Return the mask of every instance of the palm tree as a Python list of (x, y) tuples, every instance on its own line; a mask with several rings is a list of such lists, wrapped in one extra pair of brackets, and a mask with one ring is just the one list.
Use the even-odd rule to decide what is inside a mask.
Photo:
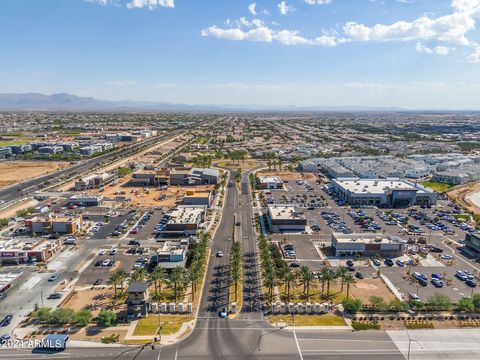
[(313, 274), (307, 266), (302, 266), (300, 269), (300, 277), (303, 287), (303, 291), (306, 296), (306, 297), (307, 302), (309, 299), (310, 285), (314, 278)]
[(323, 267), (320, 271), (320, 277), (322, 285), (322, 289), (321, 292), (323, 293), (324, 291), (326, 278), (327, 278), (330, 271), (327, 267)]
[(356, 283), (356, 279), (350, 274), (346, 274), (343, 280), (346, 286), (346, 298), (349, 299), (350, 286)]
[(340, 267), (337, 272), (337, 276), (341, 279), (341, 292), (343, 292), (345, 277), (348, 273), (348, 269), (344, 266), (340, 266)]
[(143, 281), (147, 278), (148, 274), (148, 273), (144, 267), (136, 269), (130, 274), (130, 282), (139, 282)]
[(334, 284), (335, 282), (335, 276), (330, 270), (323, 275), (322, 280), (326, 282), (327, 286), (327, 297), (329, 297), (330, 293), (330, 286)]
[(179, 287), (183, 284), (184, 280), (184, 270), (185, 269), (180, 266), (176, 266), (173, 270), (170, 275), (170, 283), (173, 284), (174, 290), (175, 304), (177, 301)]
[(165, 282), (166, 278), (166, 273), (163, 267), (161, 266), (157, 266), (149, 275), (149, 280), (153, 282), (155, 291), (155, 297), (160, 300), (161, 292), (161, 284)]
[(200, 265), (198, 261), (194, 261), (191, 266), (188, 273), (188, 280), (189, 280), (191, 284), (192, 302), (194, 302), (194, 298), (196, 289), (197, 282), (199, 277), (199, 270), (201, 266)]
[(118, 299), (117, 298), (117, 285), (120, 279), (120, 278), (117, 272), (115, 272), (110, 275), (109, 280), (112, 284), (114, 289), (114, 300)]
[(241, 278), (241, 246), (239, 242), (233, 242), (232, 245), (231, 250), (230, 269), (230, 273), (231, 279), (234, 284), (235, 296), (235, 301), (237, 301), (237, 296), (238, 284)]
[(277, 276), (276, 270), (271, 266), (267, 267), (269, 268), (265, 268), (265, 283), (267, 287), (268, 285), (270, 297), (270, 303), (273, 303), (274, 287), (276, 286)]
[(287, 266), (284, 270), (283, 276), (285, 287), (286, 292), (287, 296), (287, 301), (291, 300), (290, 299), (290, 294), (291, 286), (295, 284), (296, 274), (288, 267)]

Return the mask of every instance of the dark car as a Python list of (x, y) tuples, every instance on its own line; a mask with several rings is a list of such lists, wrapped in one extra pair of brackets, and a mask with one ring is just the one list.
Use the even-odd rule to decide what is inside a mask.
[(93, 284), (94, 285), (100, 285), (103, 281), (103, 279), (99, 278), (97, 278)]
[(297, 262), (291, 262), (289, 266), (292, 267), (296, 267), (294, 268), (300, 267), (300, 264)]
[(468, 286), (474, 288), (472, 287), (477, 287), (477, 284), (475, 280), (471, 279), (467, 279), (465, 282)]
[(0, 326), (4, 327), (10, 325), (12, 318), (13, 320), (13, 315), (7, 315), (7, 317), (6, 315), (0, 323)]
[(240, 220), (239, 222), (238, 220), (236, 223), (236, 226), (240, 226), (241, 224)]
[(128, 245), (131, 245), (140, 246), (140, 242), (135, 240), (130, 240), (128, 243)]
[(362, 273), (360, 272), (356, 272), (355, 277), (359, 279), (363, 279), (364, 277)]
[(384, 261), (385, 265), (389, 266), (390, 267), (394, 265), (394, 264), (393, 260), (389, 259), (385, 259)]
[(63, 295), (60, 293), (54, 293), (50, 294), (47, 298), (48, 299), (58, 299), (62, 298)]
[(95, 262), (94, 266), (101, 266), (102, 262), (102, 260), (99, 260)]
[(346, 263), (346, 265), (350, 267), (354, 266), (354, 264), (352, 260), (347, 260)]

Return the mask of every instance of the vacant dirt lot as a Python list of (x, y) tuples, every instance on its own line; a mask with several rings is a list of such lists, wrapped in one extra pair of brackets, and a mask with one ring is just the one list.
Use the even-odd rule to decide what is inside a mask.
[(67, 162), (33, 161), (6, 161), (0, 163), (0, 187), (5, 187), (20, 182), (46, 174), (66, 167), (70, 164)]
[(136, 206), (148, 206), (146, 207), (161, 206), (167, 208), (174, 206), (176, 202), (182, 200), (187, 191), (194, 191), (198, 192), (215, 189), (213, 185), (192, 186), (188, 187), (174, 186), (169, 187), (167, 190), (160, 190), (157, 188), (152, 186), (148, 187), (126, 186), (131, 179), (131, 176), (126, 176), (118, 180), (118, 184), (113, 186), (106, 186), (103, 192), (99, 192), (98, 190), (92, 190), (88, 193), (100, 194), (106, 197), (114, 199), (118, 196), (124, 196), (130, 199), (130, 204)]
[(258, 174), (262, 176), (278, 176), (283, 180), (301, 180), (301, 179), (310, 181), (314, 181), (316, 180), (316, 176), (314, 174), (310, 173), (296, 173), (281, 171), (271, 171), (265, 170), (258, 173)]
[(474, 182), (461, 186), (457, 186), (448, 191), (447, 190), (447, 195), (458, 202), (464, 207), (471, 211), (475, 213), (480, 213), (480, 207), (475, 204), (469, 197), (475, 193), (480, 193), (480, 182)]
[[(111, 309), (113, 294), (113, 289), (109, 288), (104, 289), (95, 289), (79, 290), (66, 302), (61, 306), (65, 308), (70, 308), (79, 311), (77, 310), (87, 309), (92, 311), (93, 316), (97, 316), (100, 310), (105, 309)], [(116, 306), (115, 311), (121, 311), (125, 306), (118, 301)]]
[(369, 297), (373, 295), (378, 296), (383, 298), (387, 303), (396, 297), (393, 295), (382, 281), (382, 280), (378, 278), (372, 279), (367, 279), (357, 280), (357, 283), (351, 287), (350, 291), (353, 297), (362, 301), (362, 303), (369, 303)]

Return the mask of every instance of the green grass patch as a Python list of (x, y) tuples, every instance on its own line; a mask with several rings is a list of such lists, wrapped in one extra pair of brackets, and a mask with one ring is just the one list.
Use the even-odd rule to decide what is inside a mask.
[(198, 138), (195, 141), (195, 143), (200, 144), (204, 144), (208, 142), (209, 138), (204, 136), (202, 136)]
[(374, 323), (368, 322), (366, 323), (362, 322), (352, 321), (352, 327), (353, 329), (358, 331), (361, 330), (379, 330), (381, 327), (382, 326), (378, 323)]
[(339, 316), (328, 314), (324, 315), (295, 315), (293, 320), (292, 315), (274, 315), (269, 318), (270, 323), (274, 323), (283, 322), (290, 326), (347, 326), (343, 318)]
[(451, 188), (452, 186), (452, 185), (444, 183), (437, 182), (431, 181), (426, 181), (428, 182), (423, 182), (422, 185), (431, 189), (438, 192), (444, 192)]
[(7, 146), (23, 145), (29, 143), (26, 141), (20, 141), (10, 140), (6, 140), (4, 141), (0, 141), (0, 147)]
[(150, 315), (145, 318), (139, 320), (133, 334), (135, 336), (152, 336), (156, 335), (158, 330), (159, 324), (159, 319), (160, 317), (161, 331), (161, 335), (170, 335), (175, 333), (179, 331), (183, 323), (190, 320), (188, 316), (176, 315), (161, 315), (160, 316), (154, 315)]

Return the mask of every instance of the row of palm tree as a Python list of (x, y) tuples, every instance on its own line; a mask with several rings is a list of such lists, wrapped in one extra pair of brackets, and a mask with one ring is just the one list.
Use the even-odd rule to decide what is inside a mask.
[[(180, 266), (176, 267), (168, 274), (162, 266), (156, 266), (150, 274), (144, 267), (136, 269), (129, 274), (122, 269), (118, 269), (112, 273), (109, 279), (113, 286), (114, 292), (114, 302), (124, 294), (124, 284), (127, 279), (129, 283), (147, 281), (154, 286), (154, 292), (152, 299), (161, 300), (163, 291), (165, 285), (169, 286), (173, 289), (174, 297), (174, 301), (177, 302), (179, 295), (190, 282), (191, 288), (192, 302), (193, 302), (200, 275), (204, 272), (206, 254), (207, 254), (210, 237), (206, 232), (199, 235), (199, 241), (195, 244), (191, 246), (191, 253), (189, 254), (191, 261), (188, 270)], [(120, 286), (120, 292), (118, 291)]]
[(230, 278), (233, 284), (234, 284), (235, 302), (237, 302), (237, 295), (238, 285), (241, 280), (242, 276), (242, 257), (241, 246), (238, 241), (234, 241), (231, 246), (230, 261)]
[(213, 157), (209, 155), (198, 155), (193, 158), (192, 159), (191, 161), (194, 166), (202, 168), (207, 168), (211, 167), (213, 161)]
[(284, 284), (287, 302), (290, 300), (292, 289), (298, 286), (302, 286), (304, 298), (309, 302), (310, 296), (310, 292), (312, 285), (317, 277), (320, 285), (322, 294), (326, 293), (326, 297), (330, 299), (331, 288), (339, 282), (341, 294), (346, 288), (346, 297), (349, 298), (351, 285), (356, 283), (355, 278), (351, 275), (346, 267), (342, 266), (335, 272), (326, 267), (321, 268), (317, 276), (307, 266), (303, 266), (297, 271), (290, 268), (284, 260), (275, 260), (272, 254), (271, 244), (266, 236), (259, 236), (259, 247), (262, 266), (262, 275), (264, 280), (264, 284), (268, 287), (270, 302), (273, 303), (274, 289), (280, 282)]

